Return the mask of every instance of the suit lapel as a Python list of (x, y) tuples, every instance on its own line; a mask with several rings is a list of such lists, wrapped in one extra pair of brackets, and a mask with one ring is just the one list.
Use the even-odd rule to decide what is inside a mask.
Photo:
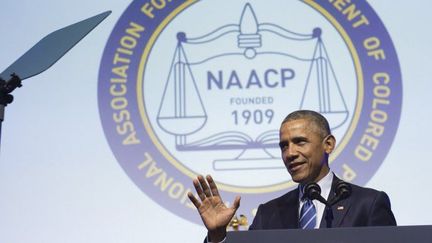
[(299, 202), (298, 198), (299, 196), (299, 192), (298, 188), (294, 190), (293, 189), (292, 193), (288, 193), (286, 198), (279, 207), (280, 209), (280, 215), (282, 223), (283, 228), (287, 229), (292, 228), (290, 229), (295, 228), (293, 229), (299, 228), (298, 217), (299, 219), (299, 212), (298, 210), (299, 206)]
[[(340, 227), (343, 219), (345, 216), (351, 204), (351, 197), (347, 197), (349, 198), (340, 201), (334, 205), (332, 206), (332, 210), (331, 212), (333, 215), (331, 222), (331, 226), (332, 228), (336, 227)], [(328, 200), (332, 199), (335, 195), (335, 187), (338, 182), (340, 179), (334, 175), (332, 183), (331, 191), (330, 191)], [(320, 224), (320, 228), (327, 228), (326, 213), (325, 211)]]
[(343, 219), (348, 211), (351, 204), (350, 202), (350, 198), (348, 198), (346, 199), (341, 201), (332, 206), (332, 209), (334, 217), (332, 225), (334, 227), (340, 227)]

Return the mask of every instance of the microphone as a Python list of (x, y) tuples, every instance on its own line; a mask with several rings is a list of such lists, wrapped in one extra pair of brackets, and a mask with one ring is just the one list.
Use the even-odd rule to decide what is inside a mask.
[(328, 202), (321, 196), (321, 190), (320, 186), (316, 183), (312, 182), (307, 184), (306, 185), (304, 188), (304, 192), (303, 197), (305, 197), (309, 199), (310, 200), (315, 200), (315, 199), (319, 201), (327, 206), (330, 206)]
[(351, 195), (352, 191), (351, 185), (343, 181), (339, 181), (336, 185), (335, 187), (335, 191), (336, 195), (330, 200), (329, 205), (331, 206), (342, 200), (347, 198)]
[(321, 189), (317, 183), (308, 183), (304, 188), (304, 192), (303, 196), (311, 200), (316, 199), (322, 203), (326, 206), (325, 211), (325, 217), (327, 228), (332, 228), (333, 215), (332, 206), (341, 200), (348, 198), (351, 194), (352, 190), (351, 185), (343, 181), (339, 181), (335, 186), (335, 191), (336, 195), (331, 199), (327, 202), (321, 195)]

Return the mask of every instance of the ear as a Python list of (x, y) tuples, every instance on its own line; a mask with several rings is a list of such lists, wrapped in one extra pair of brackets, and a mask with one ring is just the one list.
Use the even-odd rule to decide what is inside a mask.
[(336, 144), (336, 140), (334, 136), (330, 134), (331, 135), (329, 135), (325, 138), (323, 142), (324, 144), (324, 149), (327, 154), (330, 154), (334, 149)]

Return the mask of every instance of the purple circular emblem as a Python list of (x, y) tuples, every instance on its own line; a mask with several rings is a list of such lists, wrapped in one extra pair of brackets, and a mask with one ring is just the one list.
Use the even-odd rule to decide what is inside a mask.
[[(288, 112), (298, 109), (316, 109), (329, 119), (338, 140), (338, 146), (330, 159), (332, 170), (342, 178), (355, 184), (364, 185), (377, 171), (389, 151), (398, 127), (401, 112), (402, 92), (401, 72), (395, 49), (388, 33), (380, 19), (366, 1), (354, 1), (343, 5), (338, 2), (305, 0), (297, 2), (277, 1), (250, 1), (246, 3), (219, 0), (216, 7), (205, 1), (138, 1), (132, 2), (115, 25), (104, 51), (99, 74), (98, 95), (100, 117), (107, 140), (119, 164), (139, 188), (156, 202), (177, 215), (199, 224), (200, 219), (186, 195), (193, 190), (192, 179), (199, 174), (213, 174), (225, 201), (233, 200), (239, 193), (242, 197), (242, 205), (239, 211), (251, 220), (259, 204), (281, 195), (295, 187), (284, 167), (278, 151), (278, 130), (280, 121)], [(302, 23), (301, 18), (308, 18), (312, 23)], [(217, 16), (210, 10), (219, 11)], [(319, 94), (315, 99), (310, 94)], [(273, 8), (279, 5), (278, 12)]]

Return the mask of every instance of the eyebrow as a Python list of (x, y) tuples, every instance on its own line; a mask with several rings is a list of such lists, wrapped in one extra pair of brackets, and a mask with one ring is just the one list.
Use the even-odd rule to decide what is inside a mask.
[[(308, 141), (310, 140), (306, 137), (302, 136), (297, 136), (299, 137), (295, 137), (291, 139), (294, 143), (300, 142), (303, 141)], [(280, 141), (279, 143), (279, 147), (282, 148), (287, 145), (288, 145), (288, 141)]]
[(303, 136), (297, 136), (299, 137), (295, 137), (291, 140), (293, 140), (293, 142), (308, 141), (308, 138)]

